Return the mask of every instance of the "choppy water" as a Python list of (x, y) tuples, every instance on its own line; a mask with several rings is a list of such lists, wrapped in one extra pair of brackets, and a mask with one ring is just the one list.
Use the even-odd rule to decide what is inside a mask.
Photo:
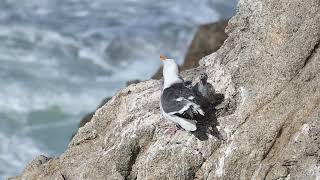
[(197, 25), (218, 20), (233, 14), (235, 7), (235, 0), (165, 0), (161, 1), (151, 0), (7, 0), (0, 0), (0, 7), (0, 172), (0, 179), (20, 173), (25, 164), (37, 155), (42, 154), (52, 156), (63, 152), (81, 117), (87, 112), (94, 109), (104, 97), (112, 95), (116, 90), (124, 86), (125, 81), (132, 79), (148, 79), (157, 68), (159, 64), (158, 55), (164, 53), (181, 61)]

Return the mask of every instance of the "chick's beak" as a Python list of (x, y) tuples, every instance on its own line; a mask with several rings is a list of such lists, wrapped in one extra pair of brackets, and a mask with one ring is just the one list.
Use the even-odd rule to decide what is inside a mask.
[(166, 60), (166, 57), (164, 55), (160, 55), (160, 60), (162, 61)]

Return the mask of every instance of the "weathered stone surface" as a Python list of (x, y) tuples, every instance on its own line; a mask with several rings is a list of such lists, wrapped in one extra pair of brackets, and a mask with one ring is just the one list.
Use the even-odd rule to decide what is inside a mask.
[[(91, 112), (87, 114), (80, 120), (77, 131), (78, 131), (79, 128), (83, 127), (86, 123), (90, 122), (95, 112)], [(97, 109), (100, 108), (106, 104), (111, 98), (112, 97), (107, 97), (103, 99), (98, 106)], [(70, 139), (71, 141), (72, 139), (75, 135), (77, 133), (73, 133)], [(138, 80), (134, 80), (135, 82)]]
[[(83, 127), (86, 123), (90, 122), (95, 112), (91, 112), (87, 114), (81, 119), (79, 123), (78, 128)], [(97, 109), (100, 108), (108, 102), (111, 98), (112, 97), (107, 97), (103, 99), (98, 106)], [(136, 79), (134, 80), (133, 80), (126, 82), (126, 86), (128, 86), (132, 84), (136, 84), (142, 81)], [(74, 137), (76, 133), (75, 133), (71, 136), (70, 141)], [(78, 129), (77, 130), (78, 132)]]
[[(199, 66), (199, 60), (203, 57), (212, 53), (218, 50), (226, 39), (227, 37), (226, 32), (225, 34), (225, 29), (228, 23), (229, 22), (225, 20), (219, 22), (211, 23), (199, 26), (198, 30), (195, 35), (188, 49), (183, 63), (180, 67), (181, 71), (197, 67)], [(160, 67), (156, 73), (152, 76), (152, 79), (160, 79), (162, 76), (162, 67)]]
[(228, 38), (225, 43), (217, 52), (202, 59), (198, 68), (183, 72), (183, 78), (193, 81), (199, 72), (206, 71), (209, 77), (208, 81), (215, 86), (216, 91), (225, 94), (224, 111), (217, 118), (218, 129), (225, 141), (211, 133), (207, 133), (208, 139), (201, 140), (194, 134), (181, 131), (171, 137), (163, 134), (165, 128), (171, 126), (169, 122), (161, 120), (159, 109), (160, 81), (152, 80), (131, 85), (117, 93), (107, 104), (96, 111), (91, 122), (81, 128), (63, 154), (39, 165), (27, 167), (17, 179), (90, 179), (268, 179), (320, 179), (320, 46), (320, 0), (303, 1), (297, 0), (288, 0), (250, 1), (240, 0), (236, 16), (231, 19), (227, 28)]

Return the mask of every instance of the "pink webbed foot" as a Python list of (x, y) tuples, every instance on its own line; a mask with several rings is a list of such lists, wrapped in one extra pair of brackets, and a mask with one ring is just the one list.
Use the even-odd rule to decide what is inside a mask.
[(176, 132), (181, 129), (181, 128), (175, 125), (175, 126), (169, 128), (165, 130), (164, 134), (166, 135), (170, 135), (171, 136), (175, 135)]

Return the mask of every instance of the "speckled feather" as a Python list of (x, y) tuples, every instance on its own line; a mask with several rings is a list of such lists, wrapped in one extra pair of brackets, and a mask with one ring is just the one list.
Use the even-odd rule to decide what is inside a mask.
[(179, 113), (179, 110), (180, 111), (191, 102), (196, 104), (199, 105), (201, 101), (200, 97), (195, 94), (192, 90), (188, 88), (182, 83), (177, 83), (163, 90), (162, 96), (161, 97), (161, 101), (162, 107), (164, 112), (169, 113), (173, 113), (178, 116), (186, 118), (191, 119), (193, 118), (191, 114), (190, 113), (195, 114), (193, 115), (199, 114), (198, 112), (194, 112), (189, 108), (182, 112), (184, 113)]

